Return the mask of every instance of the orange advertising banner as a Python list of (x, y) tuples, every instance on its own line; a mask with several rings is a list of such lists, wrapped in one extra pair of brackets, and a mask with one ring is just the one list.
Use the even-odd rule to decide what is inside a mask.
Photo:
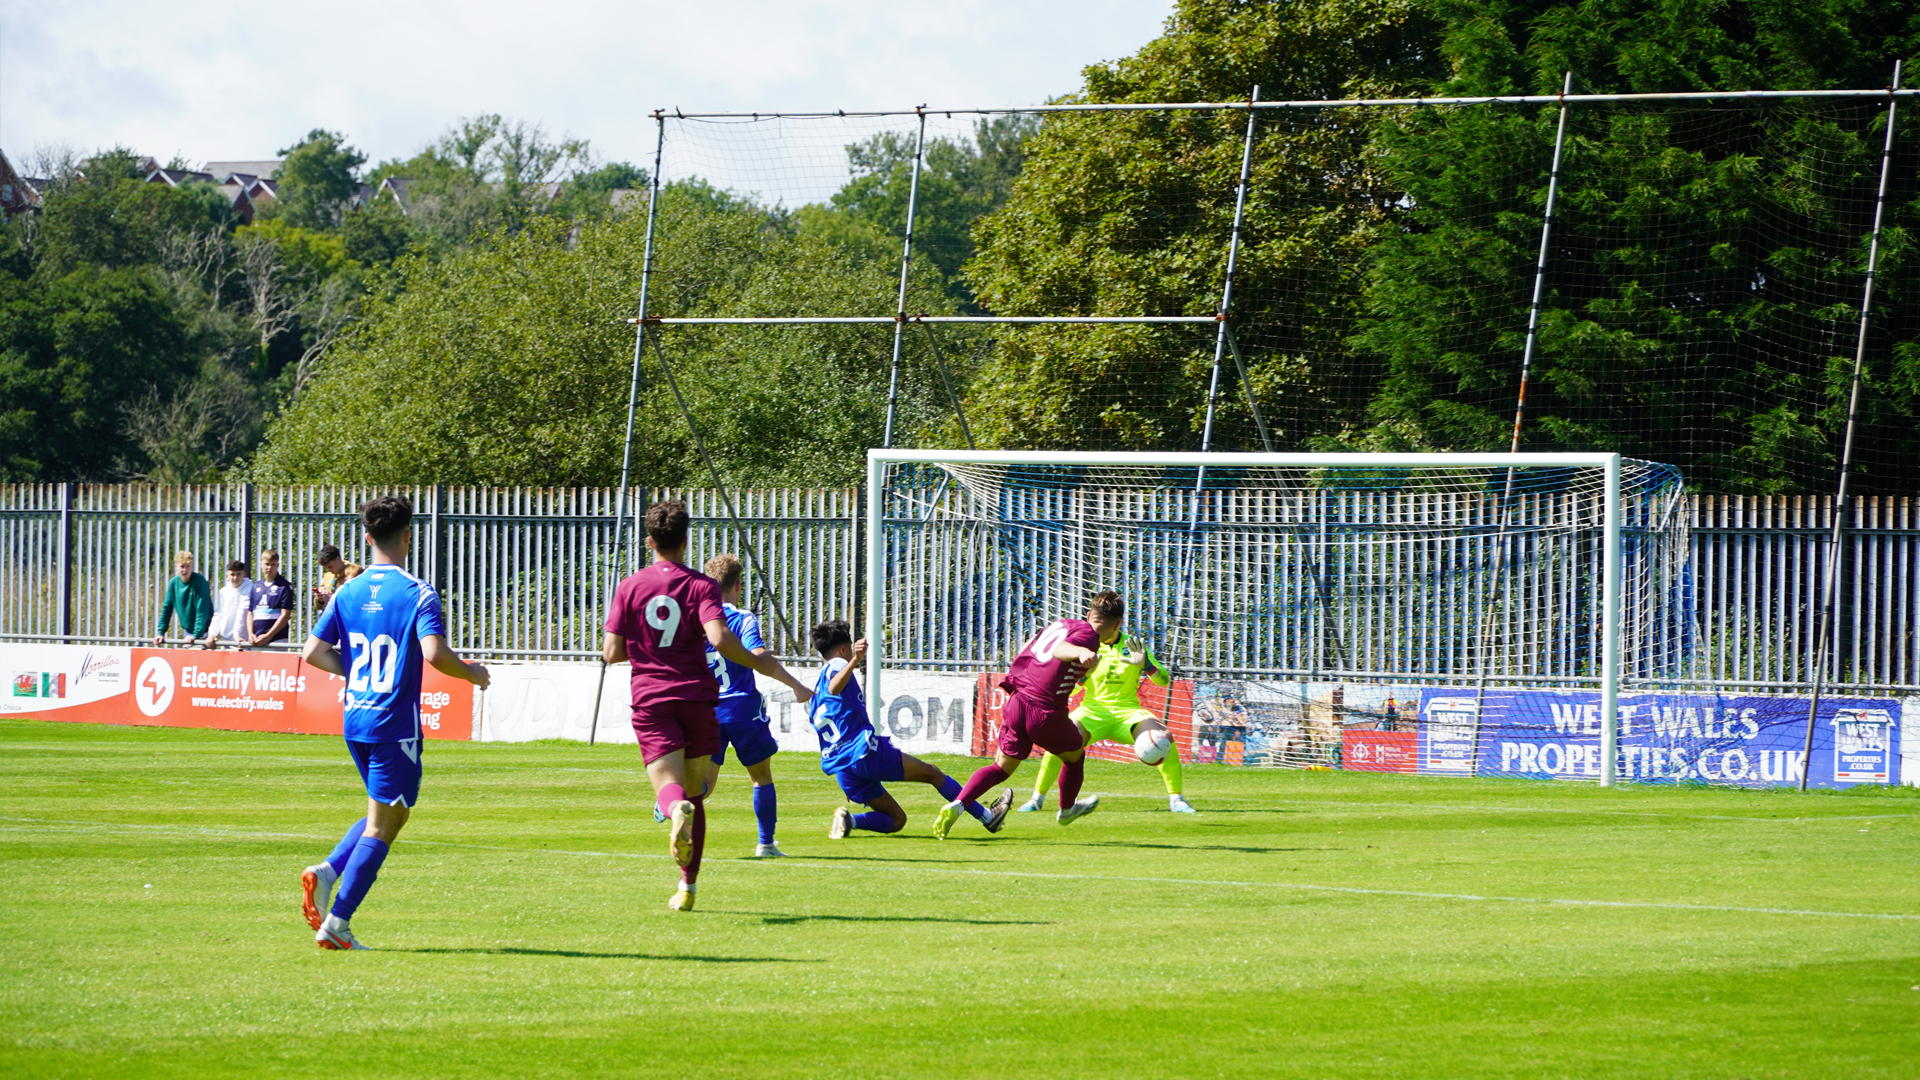
[[(0, 643), (0, 664), (12, 677), (12, 695), (0, 700), (0, 715), (23, 715), (45, 720), (341, 735), (344, 680), (305, 665), (295, 653), (224, 650), (120, 648)], [(473, 686), (428, 668), (422, 681), (422, 728), (427, 738), (472, 740)]]

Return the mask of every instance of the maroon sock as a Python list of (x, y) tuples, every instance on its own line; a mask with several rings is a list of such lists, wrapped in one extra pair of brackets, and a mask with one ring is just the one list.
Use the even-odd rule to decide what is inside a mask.
[(687, 799), (686, 791), (681, 785), (669, 782), (661, 787), (657, 794), (656, 806), (662, 815), (670, 818), (673, 805), (677, 802)]
[(1081, 788), (1084, 777), (1084, 759), (1070, 762), (1063, 761), (1059, 784), (1059, 805), (1062, 810), (1073, 806)]
[(990, 763), (977, 770), (961, 789), (957, 800), (964, 804), (971, 801), (977, 801), (981, 795), (1008, 778), (1009, 774), (994, 763)]
[(694, 810), (692, 832), (692, 853), (690, 859), (682, 869), (682, 882), (691, 885), (697, 880), (702, 858), (707, 828), (707, 820), (705, 812), (705, 796), (693, 800)]

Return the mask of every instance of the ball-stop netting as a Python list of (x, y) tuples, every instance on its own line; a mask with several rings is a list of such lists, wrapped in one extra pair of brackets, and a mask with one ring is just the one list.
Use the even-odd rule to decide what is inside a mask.
[[(1194, 725), (1262, 737), (1250, 765), (1331, 765), (1347, 727), (1411, 731), (1431, 718), (1452, 768), (1471, 773), (1483, 737), (1538, 746), (1550, 731), (1535, 731), (1526, 693), (1586, 694), (1596, 707), (1560, 721), (1582, 727), (1576, 761), (1561, 739), (1548, 763), (1598, 780), (1598, 705), (1613, 662), (1622, 694), (1660, 690), (1685, 680), (1699, 638), (1687, 569), (1683, 479), (1670, 465), (1622, 460), (1616, 508), (1620, 541), (1617, 590), (1608, 589), (1605, 467), (1541, 464), (1405, 467), (1352, 455), (1343, 462), (1299, 465), (889, 464), (882, 496), (884, 574), (880, 618), (886, 667), (1003, 672), (1011, 656), (1053, 618), (1081, 616), (1097, 590), (1116, 589), (1127, 603), (1126, 628), (1211, 699), (1192, 702)], [(1617, 593), (1617, 620), (1608, 620), (1606, 604)]]

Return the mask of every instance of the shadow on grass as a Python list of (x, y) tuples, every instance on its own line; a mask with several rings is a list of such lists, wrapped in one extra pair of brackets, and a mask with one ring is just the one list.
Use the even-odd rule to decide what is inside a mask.
[[(788, 853), (797, 863), (816, 862), (839, 862), (844, 861), (870, 863), (923, 863), (945, 865), (968, 862), (982, 862), (987, 860), (913, 858), (883, 855), (866, 856), (850, 855), (839, 856), (810, 854), (796, 855)], [(778, 862), (779, 860), (756, 859), (751, 857), (744, 857), (735, 861), (748, 862)]]
[(599, 952), (576, 950), (503, 947), (499, 948), (436, 948), (386, 949), (380, 951), (425, 954), (520, 955), (574, 958), (673, 961), (715, 964), (771, 963), (820, 963), (820, 960), (773, 957), (739, 957)]
[(1330, 848), (1298, 847), (1266, 847), (1208, 844), (1177, 844), (1134, 841), (1104, 840), (1100, 841), (1086, 841), (1075, 844), (1069, 842), (1069, 846), (1090, 846), (1192, 851), (1216, 851), (1252, 854), (1285, 853), (1338, 850)]
[(760, 915), (768, 925), (790, 925), (812, 921), (868, 923), (939, 923), (993, 926), (1046, 926), (1054, 924), (1047, 921), (980, 918), (917, 916), (846, 915), (801, 915), (740, 911), (729, 914)]

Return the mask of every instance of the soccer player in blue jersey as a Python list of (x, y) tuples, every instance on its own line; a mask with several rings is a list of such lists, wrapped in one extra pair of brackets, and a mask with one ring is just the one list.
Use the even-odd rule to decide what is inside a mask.
[[(883, 785), (887, 782), (908, 781), (929, 784), (948, 800), (958, 799), (961, 785), (938, 768), (901, 752), (872, 728), (855, 671), (865, 659), (866, 641), (852, 641), (849, 625), (841, 619), (822, 623), (812, 631), (812, 644), (826, 661), (816, 682), (809, 715), (822, 749), (821, 770), (835, 777), (849, 801), (872, 808), (856, 815), (844, 807), (835, 810), (828, 836), (842, 840), (856, 830), (892, 833), (900, 831), (908, 821), (905, 811)], [(1013, 801), (1010, 787), (989, 809), (970, 799), (962, 806), (990, 832), (999, 832)]]
[[(758, 828), (755, 858), (785, 857), (776, 844), (777, 802), (770, 760), (779, 749), (770, 729), (753, 669), (730, 660), (709, 646), (705, 657), (721, 688), (716, 710), (723, 741), (722, 749), (713, 756), (706, 791), (710, 798), (730, 744), (753, 783), (752, 804)], [(757, 615), (738, 606), (744, 594), (744, 562), (734, 553), (721, 553), (709, 559), (702, 570), (719, 588), (725, 622), (745, 650), (758, 657), (775, 657), (762, 636)], [(794, 681), (781, 667), (784, 681)]]
[(434, 589), (402, 568), (410, 550), (412, 507), (403, 496), (381, 496), (363, 505), (360, 516), (375, 558), (363, 574), (340, 587), (313, 628), (303, 650), (306, 664), (346, 679), (343, 701), (344, 736), (368, 794), (368, 815), (353, 825), (326, 860), (302, 871), (303, 911), (322, 950), (362, 950), (348, 923), (365, 897), (419, 796), (423, 742), (420, 721), (420, 690), (424, 664), (485, 689), (490, 679), (486, 667), (464, 661), (448, 646), (440, 602)]

